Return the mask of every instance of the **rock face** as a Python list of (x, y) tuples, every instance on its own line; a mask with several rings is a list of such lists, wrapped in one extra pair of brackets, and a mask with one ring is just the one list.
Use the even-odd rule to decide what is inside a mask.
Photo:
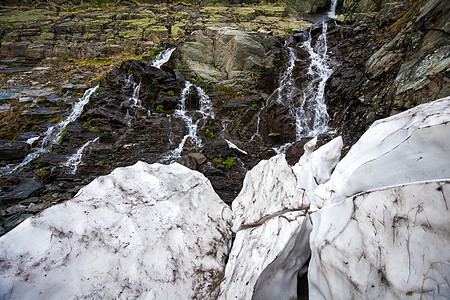
[(84, 298), (145, 297), (153, 299), (170, 298), (215, 298), (217, 294), (217, 285), (222, 275), (230, 238), (231, 211), (214, 192), (208, 180), (199, 173), (177, 164), (164, 165), (139, 162), (133, 166), (116, 169), (109, 175), (98, 178), (81, 190), (74, 199), (46, 210), (36, 217), (28, 219), (15, 229), (0, 239), (1, 254), (0, 259), (0, 298), (68, 298), (75, 297)]
[[(330, 57), (339, 62), (327, 83), (326, 92), (328, 112), (332, 118), (331, 125), (343, 134), (345, 144), (353, 144), (361, 134), (365, 132), (374, 121), (404, 111), (422, 103), (430, 102), (449, 95), (449, 44), (448, 18), (450, 7), (449, 2), (444, 0), (420, 1), (400, 1), (385, 3), (369, 13), (348, 16), (346, 21), (353, 24), (353, 28), (339, 27), (331, 28), (329, 34), (340, 37), (337, 41), (330, 40)], [(368, 3), (377, 1), (352, 1), (357, 4)]]
[(281, 41), (273, 36), (265, 35), (254, 32), (248, 32), (223, 28), (210, 28), (206, 30), (194, 32), (184, 44), (177, 50), (179, 53), (180, 64), (195, 72), (200, 76), (213, 82), (228, 80), (248, 81), (252, 79), (252, 73), (260, 72), (266, 69), (272, 68), (277, 64), (281, 51)]
[[(7, 56), (22, 56), (32, 59), (41, 59), (51, 56), (68, 56), (80, 58), (106, 57), (126, 51), (138, 54), (144, 53), (168, 43), (177, 43), (194, 31), (214, 26), (232, 26), (236, 28), (240, 26), (249, 30), (273, 31), (277, 35), (285, 34), (286, 30), (290, 30), (309, 27), (309, 23), (301, 20), (296, 17), (288, 17), (286, 7), (282, 5), (264, 4), (232, 7), (228, 3), (222, 6), (215, 4), (208, 6), (196, 6), (180, 3), (168, 5), (168, 3), (156, 5), (152, 3), (147, 5), (98, 7), (98, 2), (83, 1), (72, 5), (65, 3), (53, 6), (49, 3), (46, 8), (23, 9), (10, 7), (0, 8), (0, 54)], [(66, 5), (68, 11), (63, 10)]]

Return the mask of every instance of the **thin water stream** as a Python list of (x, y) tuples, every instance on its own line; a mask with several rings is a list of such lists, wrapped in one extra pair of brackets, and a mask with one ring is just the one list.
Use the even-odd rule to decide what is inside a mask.
[(10, 165), (0, 169), (0, 172), (5, 172), (9, 174), (16, 172), (19, 169), (27, 165), (34, 160), (44, 153), (48, 153), (50, 151), (52, 144), (58, 143), (62, 135), (68, 124), (74, 122), (82, 114), (84, 106), (89, 102), (90, 98), (95, 91), (99, 87), (97, 85), (87, 90), (86, 90), (84, 94), (80, 99), (72, 108), (71, 112), (68, 117), (59, 123), (53, 126), (49, 127), (45, 133), (41, 136), (32, 138), (27, 141), (31, 145), (38, 141), (38, 146), (32, 149), (32, 152), (27, 155), (19, 165), (13, 166)]

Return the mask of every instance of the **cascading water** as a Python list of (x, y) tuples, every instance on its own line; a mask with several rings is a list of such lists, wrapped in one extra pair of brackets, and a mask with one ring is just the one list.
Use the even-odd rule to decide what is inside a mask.
[(295, 86), (294, 85), (294, 79), (292, 74), (294, 69), (296, 60), (297, 60), (297, 56), (294, 49), (288, 45), (289, 39), (285, 44), (285, 48), (287, 49), (288, 55), (288, 62), (287, 67), (285, 71), (281, 77), (279, 87), (275, 91), (277, 94), (277, 101), (286, 105), (290, 106), (294, 105), (293, 100), (293, 94)]
[[(212, 104), (210, 99), (208, 95), (204, 92), (202, 88), (194, 85), (190, 82), (186, 80), (185, 86), (181, 93), (180, 102), (177, 109), (175, 110), (174, 115), (176, 117), (181, 118), (184, 122), (188, 130), (188, 132), (182, 139), (177, 148), (171, 151), (163, 160), (167, 161), (174, 158), (179, 158), (186, 143), (188, 139), (195, 147), (199, 148), (202, 146), (202, 142), (201, 138), (197, 134), (197, 130), (199, 122), (209, 117), (214, 118), (214, 113), (212, 109)], [(186, 100), (190, 93), (191, 87), (195, 88), (200, 98), (199, 100), (200, 106), (199, 110), (191, 111), (186, 110)], [(194, 117), (199, 114), (202, 116), (195, 121), (194, 122)]]
[(85, 91), (84, 95), (81, 98), (73, 107), (70, 115), (64, 120), (56, 125), (49, 128), (46, 132), (42, 141), (41, 148), (46, 148), (49, 143), (54, 143), (58, 142), (64, 130), (68, 124), (73, 122), (82, 114), (84, 106), (89, 102), (91, 96), (99, 86), (99, 85), (91, 88)]
[[(52, 144), (57, 143), (60, 139), (67, 125), (73, 122), (82, 114), (84, 106), (89, 102), (90, 98), (95, 91), (99, 86), (97, 85), (85, 91), (84, 95), (80, 99), (73, 107), (71, 112), (69, 116), (61, 122), (47, 129), (43, 136), (39, 146), (26, 156), (21, 163), (14, 167), (9, 166), (2, 168), (2, 171), (5, 171), (10, 174), (27, 165), (32, 161), (39, 157), (41, 154), (49, 152)], [(40, 137), (35, 137), (27, 140), (27, 142), (31, 145), (36, 141), (40, 139)]]
[[(132, 87), (133, 92), (130, 98), (129, 98), (120, 105), (126, 108), (126, 114), (125, 119), (127, 122), (128, 126), (131, 126), (131, 122), (133, 118), (130, 114), (130, 109), (138, 110), (142, 110), (146, 111), (147, 115), (150, 116), (151, 115), (151, 111), (142, 106), (142, 102), (139, 99), (139, 93), (141, 85), (141, 82), (138, 83), (134, 81), (133, 75), (129, 75), (126, 82), (124, 87), (127, 88)], [(162, 51), (158, 55), (151, 63), (152, 66), (159, 68), (163, 65), (168, 62), (172, 54), (176, 48), (171, 48)]]
[(63, 166), (68, 167), (69, 167), (70, 171), (71, 174), (75, 175), (78, 168), (78, 166), (81, 162), (82, 160), (82, 156), (85, 149), (87, 147), (91, 144), (96, 142), (99, 138), (98, 137), (94, 139), (90, 141), (89, 141), (82, 146), (76, 153), (69, 157), (69, 158)]
[(322, 33), (318, 38), (314, 48), (311, 44), (312, 37), (310, 32), (308, 40), (303, 43), (302, 48), (308, 52), (311, 62), (308, 70), (308, 74), (311, 79), (303, 93), (303, 101), (298, 108), (293, 107), (291, 110), (296, 120), (296, 140), (306, 137), (311, 137), (325, 132), (329, 129), (328, 125), (329, 117), (326, 108), (324, 95), (326, 82), (332, 73), (332, 69), (328, 66), (327, 43), (327, 22), (322, 22)]
[(163, 51), (159, 53), (155, 59), (155, 60), (152, 61), (152, 66), (159, 68), (169, 60), (173, 52), (176, 48), (172, 48), (164, 50)]
[(121, 107), (125, 107), (126, 109), (126, 114), (125, 119), (127, 122), (128, 126), (131, 126), (131, 122), (133, 118), (130, 114), (130, 109), (134, 109), (136, 113), (137, 110), (141, 110), (146, 111), (147, 115), (150, 116), (151, 114), (150, 110), (149, 110), (142, 106), (142, 102), (139, 99), (139, 93), (141, 85), (141, 83), (136, 83), (134, 80), (132, 75), (129, 75), (126, 82), (124, 87), (127, 88), (131, 87), (133, 91), (131, 97), (129, 98), (125, 101), (121, 103)]
[[(312, 37), (309, 31), (308, 38), (301, 46), (309, 55), (310, 59), (310, 64), (308, 70), (308, 76), (310, 80), (303, 92), (303, 99), (299, 99), (295, 92), (296, 87), (292, 73), (297, 59), (296, 52), (292, 47), (288, 45), (289, 39), (285, 46), (289, 56), (288, 64), (285, 71), (281, 77), (279, 86), (274, 93), (277, 93), (277, 101), (289, 108), (290, 115), (295, 119), (296, 125), (296, 142), (304, 137), (311, 137), (325, 132), (329, 130), (328, 124), (329, 118), (326, 108), (324, 96), (326, 82), (332, 73), (332, 69), (329, 67), (327, 51), (327, 23), (322, 21), (322, 32), (318, 38), (315, 45), (312, 47)], [(274, 150), (278, 153), (283, 152), (290, 144), (288, 143)], [(258, 114), (257, 133), (259, 132), (259, 116)]]
[(336, 14), (337, 0), (332, 0), (331, 3), (331, 7), (329, 12), (328, 13), (328, 17), (331, 18), (336, 18), (337, 16)]
[(262, 110), (266, 107), (273, 98), (272, 96), (276, 94), (277, 98), (276, 102), (282, 103), (287, 106), (291, 107), (295, 106), (293, 96), (295, 88), (295, 82), (293, 76), (293, 70), (295, 66), (295, 62), (297, 61), (297, 56), (294, 49), (288, 45), (291, 40), (287, 40), (284, 45), (286, 50), (288, 54), (288, 61), (287, 66), (285, 70), (280, 77), (279, 82), (279, 86), (274, 92), (271, 97), (268, 98), (266, 102), (257, 115), (257, 125), (256, 132), (251, 138), (253, 141), (255, 138), (260, 136), (259, 129), (260, 131), (260, 114)]

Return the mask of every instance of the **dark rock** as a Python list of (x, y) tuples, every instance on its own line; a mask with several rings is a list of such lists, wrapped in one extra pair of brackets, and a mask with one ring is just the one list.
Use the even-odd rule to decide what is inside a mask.
[(225, 158), (234, 156), (239, 152), (235, 149), (231, 149), (228, 144), (224, 139), (216, 139), (211, 142), (206, 144), (203, 149), (203, 153), (207, 158), (211, 160), (215, 158), (221, 157), (225, 159)]
[(27, 181), (29, 182), (24, 182), (20, 184), (14, 188), (10, 191), (1, 196), (0, 197), (0, 203), (3, 204), (11, 203), (23, 200), (38, 194), (43, 188), (43, 185), (39, 182), (32, 180)]
[(289, 112), (289, 109), (282, 104), (274, 101), (262, 110), (260, 116), (261, 117), (260, 124), (260, 133), (265, 136), (267, 141), (273, 144), (283, 144), (295, 140), (296, 134), (296, 128), (295, 121)]
[(33, 216), (32, 214), (28, 214), (16, 213), (5, 219), (5, 222), (4, 227), (5, 231), (8, 231), (15, 227), (27, 219)]
[(30, 150), (30, 145), (24, 142), (20, 142), (10, 143), (3, 143), (0, 147), (0, 160), (4, 160), (8, 161), (13, 160), (22, 159), (27, 155)]
[(197, 166), (204, 164), (207, 160), (207, 158), (203, 155), (199, 153), (189, 153), (187, 156), (194, 160)]

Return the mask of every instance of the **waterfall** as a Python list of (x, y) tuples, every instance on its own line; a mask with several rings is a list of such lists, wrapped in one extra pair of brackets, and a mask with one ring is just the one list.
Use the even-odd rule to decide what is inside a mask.
[(170, 58), (173, 52), (176, 48), (171, 48), (169, 49), (163, 50), (163, 51), (159, 53), (155, 59), (156, 60), (153, 60), (151, 65), (159, 69), (160, 69), (162, 65), (166, 63)]
[(129, 75), (126, 82), (124, 87), (127, 88), (131, 86), (133, 91), (131, 96), (126, 100), (119, 105), (126, 108), (126, 113), (125, 120), (127, 121), (127, 125), (131, 127), (131, 122), (133, 118), (130, 114), (130, 109), (147, 111), (146, 112), (147, 116), (151, 115), (151, 111), (142, 106), (142, 102), (139, 99), (139, 95), (141, 84), (140, 82), (138, 83), (135, 82), (132, 75)]
[[(93, 87), (85, 91), (85, 92), (78, 102), (73, 106), (71, 112), (68, 117), (59, 123), (53, 126), (49, 127), (43, 136), (39, 147), (35, 149), (24, 158), (22, 162), (14, 167), (8, 166), (0, 169), (1, 171), (5, 171), (10, 174), (27, 165), (32, 161), (39, 157), (42, 153), (48, 153), (51, 148), (51, 144), (58, 143), (67, 125), (75, 121), (82, 113), (85, 105), (89, 102), (90, 98), (95, 91), (100, 85), (97, 85)], [(31, 145), (37, 140), (41, 137), (35, 137), (27, 140), (27, 142)]]
[(285, 44), (285, 48), (287, 49), (289, 60), (288, 58), (287, 68), (283, 73), (280, 79), (279, 87), (275, 91), (277, 94), (277, 101), (284, 104), (289, 106), (294, 105), (293, 101), (294, 83), (294, 79), (292, 74), (294, 69), (297, 58), (295, 51), (292, 47), (288, 46), (288, 40)]
[[(328, 124), (329, 118), (325, 103), (325, 88), (326, 82), (332, 73), (328, 60), (327, 31), (328, 27), (326, 22), (322, 22), (322, 32), (317, 39), (316, 44), (312, 46), (312, 37), (309, 31), (308, 38), (301, 46), (309, 55), (310, 63), (307, 74), (310, 79), (306, 87), (303, 91), (303, 99), (299, 99), (300, 97), (295, 93), (296, 89), (293, 71), (297, 58), (296, 52), (289, 44), (292, 40), (288, 40), (285, 44), (285, 48), (288, 54), (288, 61), (286, 65), (286, 69), (280, 77), (279, 86), (269, 98), (267, 102), (257, 115), (257, 129), (251, 140), (260, 135), (259, 132), (260, 116), (261, 110), (269, 104), (275, 93), (277, 96), (276, 101), (289, 108), (290, 115), (295, 119), (296, 129), (296, 135), (295, 142), (305, 137), (312, 137), (325, 132), (329, 130)], [(278, 153), (284, 152), (292, 143), (289, 143), (273, 149)]]
[(91, 96), (100, 85), (96, 85), (96, 86), (86, 90), (84, 94), (80, 99), (73, 107), (71, 112), (69, 116), (61, 122), (49, 128), (44, 135), (42, 142), (41, 148), (47, 147), (48, 143), (54, 143), (58, 142), (64, 130), (68, 124), (74, 121), (82, 114), (84, 106), (89, 102)]
[[(209, 117), (214, 118), (214, 113), (212, 109), (212, 104), (210, 99), (208, 95), (204, 92), (202, 88), (194, 85), (190, 82), (186, 81), (180, 97), (180, 102), (177, 108), (174, 113), (174, 116), (181, 118), (184, 122), (188, 130), (188, 132), (182, 139), (177, 148), (171, 151), (163, 160), (167, 161), (173, 158), (179, 158), (186, 143), (188, 139), (199, 149), (202, 145), (202, 140), (197, 134), (198, 123), (203, 120)], [(200, 98), (199, 100), (200, 106), (199, 110), (191, 111), (186, 110), (186, 100), (190, 93), (191, 87), (195, 88)], [(195, 115), (201, 115), (201, 118), (198, 118), (195, 122), (194, 119)]]
[(337, 0), (331, 0), (331, 7), (329, 12), (328, 13), (328, 17), (331, 18), (336, 18), (337, 16), (336, 14)]
[(293, 94), (295, 89), (295, 82), (292, 74), (297, 60), (297, 56), (294, 49), (287, 44), (291, 41), (287, 40), (284, 46), (288, 53), (288, 61), (287, 66), (285, 70), (280, 77), (279, 81), (279, 85), (272, 95), (267, 100), (263, 107), (260, 110), (257, 115), (257, 126), (255, 134), (251, 137), (251, 141), (260, 136), (260, 114), (263, 109), (268, 105), (274, 94), (278, 95), (277, 96), (277, 102), (281, 103), (289, 107), (294, 106)]
[(82, 156), (85, 148), (91, 144), (96, 142), (99, 138), (100, 137), (98, 137), (94, 139), (90, 141), (89, 141), (82, 146), (76, 153), (71, 156), (70, 156), (66, 162), (63, 166), (71, 168), (71, 169), (70, 173), (74, 175), (75, 175), (79, 164), (80, 164), (82, 160)]
[(310, 32), (308, 40), (303, 43), (302, 48), (306, 50), (310, 56), (311, 63), (308, 69), (308, 74), (311, 79), (303, 93), (303, 101), (299, 107), (292, 109), (296, 120), (296, 139), (298, 140), (304, 137), (311, 137), (325, 132), (329, 129), (328, 124), (329, 118), (325, 103), (325, 88), (326, 82), (332, 73), (332, 69), (328, 66), (327, 43), (327, 22), (322, 22), (322, 33), (318, 38), (315, 46), (312, 47), (311, 42), (312, 38)]

